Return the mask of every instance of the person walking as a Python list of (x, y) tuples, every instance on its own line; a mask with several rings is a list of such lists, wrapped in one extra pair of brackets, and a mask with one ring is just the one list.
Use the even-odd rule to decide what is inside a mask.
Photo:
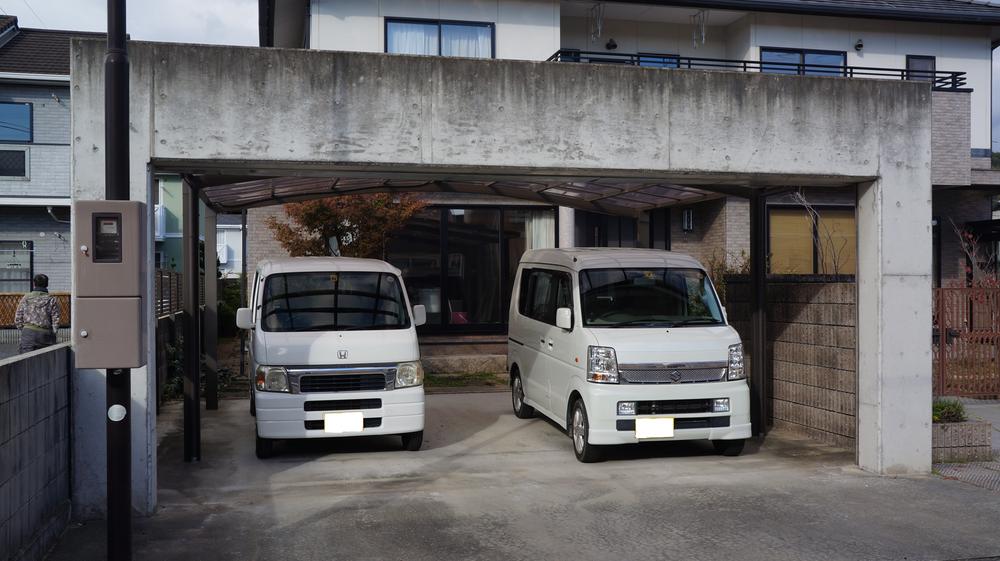
[(50, 346), (56, 343), (56, 331), (61, 320), (60, 308), (57, 300), (48, 293), (49, 278), (43, 274), (38, 274), (33, 277), (33, 290), (22, 297), (16, 310), (14, 319), (15, 327), (20, 330), (19, 352), (24, 353)]

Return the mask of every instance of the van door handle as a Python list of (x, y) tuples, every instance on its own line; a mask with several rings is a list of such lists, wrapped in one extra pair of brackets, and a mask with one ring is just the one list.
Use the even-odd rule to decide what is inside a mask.
[(545, 344), (545, 340), (546, 339), (542, 338), (540, 339), (540, 343), (544, 345)]
[(552, 349), (553, 347), (553, 342), (554, 341), (550, 340), (547, 342), (549, 349)]

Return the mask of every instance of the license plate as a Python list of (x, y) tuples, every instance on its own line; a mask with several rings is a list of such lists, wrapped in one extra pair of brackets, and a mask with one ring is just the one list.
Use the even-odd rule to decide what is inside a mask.
[(674, 436), (674, 418), (670, 417), (651, 417), (647, 418), (637, 418), (635, 428), (636, 438), (641, 439), (666, 438), (670, 438)]
[(324, 413), (324, 432), (328, 433), (337, 434), (363, 432), (363, 413), (359, 411), (354, 411), (350, 412)]

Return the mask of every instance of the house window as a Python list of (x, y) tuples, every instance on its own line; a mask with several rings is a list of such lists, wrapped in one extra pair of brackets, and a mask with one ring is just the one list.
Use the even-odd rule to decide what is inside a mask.
[(638, 60), (639, 66), (659, 68), (679, 68), (679, 57), (676, 55), (669, 55), (642, 53), (638, 53)]
[(936, 68), (936, 60), (934, 56), (911, 55), (907, 55), (906, 60), (907, 80), (922, 81), (933, 81)]
[(494, 27), (492, 23), (386, 19), (385, 51), (388, 53), (422, 55), (435, 55), (472, 58), (494, 58)]
[(9, 149), (7, 150), (0, 150), (0, 177), (27, 177), (27, 149)]
[(0, 292), (21, 293), (31, 291), (31, 284), (33, 260), (33, 241), (0, 241)]
[(840, 51), (825, 51), (815, 50), (762, 47), (760, 51), (761, 71), (769, 73), (809, 75), (844, 75), (844, 67), (846, 67), (846, 52)]
[(0, 102), (0, 142), (15, 143), (32, 143), (32, 105), (28, 103), (20, 103)]
[(770, 208), (769, 213), (769, 272), (773, 274), (855, 274), (857, 257), (856, 250), (856, 222), (854, 208), (828, 207), (809, 210), (800, 207)]

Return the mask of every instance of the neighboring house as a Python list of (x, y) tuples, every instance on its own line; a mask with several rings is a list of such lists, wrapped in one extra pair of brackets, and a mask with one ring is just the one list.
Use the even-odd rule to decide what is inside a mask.
[[(180, 177), (173, 175), (161, 175), (156, 177), (157, 184), (155, 210), (155, 247), (154, 264), (156, 268), (181, 272), (183, 268), (183, 185)], [(242, 217), (238, 215), (217, 215), (216, 242), (220, 273), (225, 278), (238, 277), (242, 271)], [(204, 242), (205, 206), (201, 203), (199, 238)]]
[(78, 36), (103, 36), (103, 34), (20, 28), (15, 16), (0, 16), (0, 292), (24, 292), (30, 289), (30, 278), (41, 272), (49, 277), (52, 291), (70, 291), (70, 231), (69, 227), (70, 185), (70, 38)]
[[(547, 0), (513, 0), (397, 2), (366, 0), (260, 0), (262, 46), (561, 62), (567, 64), (630, 64), (668, 71), (692, 69), (924, 81), (932, 89), (935, 283), (965, 282), (965, 261), (950, 223), (1000, 239), (1000, 227), (992, 223), (993, 192), (1000, 189), (1000, 171), (991, 170), (991, 54), (1000, 39), (1000, 6), (958, 0), (819, 2), (779, 0), (765, 4), (735, 0), (682, 2), (590, 2)], [(687, 252), (703, 260), (738, 267), (749, 251), (749, 205), (745, 198), (720, 196), (709, 201), (646, 212), (634, 219), (492, 196), (437, 194), (428, 197), (431, 204), (391, 246), (387, 259), (403, 270), (413, 301), (428, 306), (428, 332), (468, 331), (504, 332), (513, 270), (523, 250), (557, 245), (653, 247)], [(801, 187), (807, 205), (792, 191), (769, 197), (769, 266), (772, 273), (854, 273), (856, 268), (855, 191)], [(248, 268), (261, 258), (281, 251), (264, 224), (265, 216), (281, 216), (280, 207), (248, 211)], [(774, 119), (795, 119), (808, 126), (808, 107), (773, 107)], [(649, 119), (670, 119), (684, 116), (651, 114)], [(643, 95), (624, 84), (623, 95)], [(585, 196), (567, 183), (566, 194)], [(572, 140), (552, 150), (572, 150)], [(711, 151), (713, 147), (692, 145), (691, 150)], [(474, 96), (475, 78), (470, 76), (469, 91)], [(581, 120), (592, 114), (581, 109)]]

